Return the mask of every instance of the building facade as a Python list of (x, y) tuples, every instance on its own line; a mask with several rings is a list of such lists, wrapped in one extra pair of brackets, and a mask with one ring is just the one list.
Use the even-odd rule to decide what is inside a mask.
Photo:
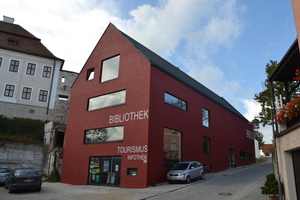
[(57, 97), (59, 78), (64, 62), (65, 61), (53, 55), (41, 42), (41, 40), (30, 33), (22, 27), (13, 23), (15, 19), (4, 16), (3, 21), (0, 21), (0, 115), (3, 115), (7, 117), (15, 117), (36, 119), (43, 120), (53, 120), (53, 114)]
[(253, 164), (255, 160), (255, 156), (252, 125), (235, 109), (224, 99), (211, 91), (179, 69), (116, 28), (113, 24), (109, 24), (78, 76), (72, 87), (68, 118), (66, 130), (63, 165), (62, 169), (61, 182), (78, 185), (102, 185), (117, 186), (127, 188), (142, 188), (165, 181), (166, 174), (172, 165), (180, 161), (196, 160), (201, 162), (207, 172), (216, 172), (232, 167)]

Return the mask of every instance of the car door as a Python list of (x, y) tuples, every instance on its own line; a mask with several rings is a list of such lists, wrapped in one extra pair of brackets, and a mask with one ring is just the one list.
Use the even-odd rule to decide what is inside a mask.
[(189, 172), (192, 179), (194, 179), (198, 176), (197, 175), (196, 172), (197, 174), (197, 170), (196, 163), (194, 162), (192, 162), (189, 167)]

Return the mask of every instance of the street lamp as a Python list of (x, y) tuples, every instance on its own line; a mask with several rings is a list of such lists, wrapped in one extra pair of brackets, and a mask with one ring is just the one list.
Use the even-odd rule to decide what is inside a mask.
[(249, 123), (253, 125), (253, 129), (257, 130), (258, 128), (259, 130), (259, 125), (260, 121), (256, 118), (255, 118)]

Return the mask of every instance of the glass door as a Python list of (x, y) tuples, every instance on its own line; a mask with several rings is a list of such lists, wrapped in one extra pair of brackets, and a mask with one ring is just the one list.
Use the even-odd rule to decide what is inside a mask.
[(118, 186), (120, 185), (120, 178), (121, 160), (121, 156), (98, 156), (94, 157), (90, 157), (89, 181), (90, 186), (91, 185), (95, 185)]

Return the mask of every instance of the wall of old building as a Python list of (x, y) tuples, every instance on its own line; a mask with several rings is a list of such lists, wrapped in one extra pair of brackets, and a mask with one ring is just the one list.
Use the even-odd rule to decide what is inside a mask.
[(41, 172), (43, 171), (44, 153), (44, 149), (43, 145), (39, 145), (27, 144), (16, 142), (0, 141), (0, 166), (7, 166), (12, 169), (20, 167), (32, 167)]

